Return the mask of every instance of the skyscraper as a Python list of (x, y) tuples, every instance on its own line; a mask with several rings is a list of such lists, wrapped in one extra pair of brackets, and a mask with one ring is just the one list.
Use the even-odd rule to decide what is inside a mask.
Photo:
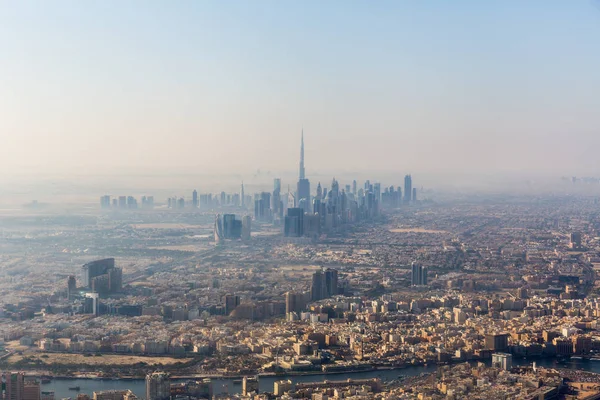
[(328, 268), (325, 272), (325, 284), (328, 297), (329, 296), (333, 296), (338, 294), (338, 271), (334, 269)]
[(82, 266), (83, 284), (93, 291), (99, 293), (109, 293), (119, 292), (122, 287), (122, 270), (115, 267), (115, 262), (114, 258), (109, 258), (91, 262)]
[(303, 301), (304, 297), (302, 294), (298, 293), (291, 292), (287, 292), (285, 296), (286, 306), (286, 314), (292, 312), (301, 312), (304, 307)]
[(404, 181), (404, 199), (405, 203), (410, 203), (412, 199), (411, 200), (412, 194), (412, 179), (411, 175), (406, 175)]
[(166, 400), (170, 398), (170, 382), (169, 378), (167, 374), (163, 372), (154, 372), (154, 373), (146, 375), (146, 400)]
[(12, 373), (9, 372), (4, 374), (5, 385), (5, 393), (4, 400), (21, 400), (23, 396), (24, 388), (24, 375), (22, 372)]
[(319, 270), (312, 274), (311, 291), (311, 301), (317, 301), (326, 298), (327, 296), (326, 278), (322, 270)]
[(76, 291), (76, 278), (73, 274), (68, 277), (67, 288), (67, 299), (71, 300), (73, 297)]
[(289, 237), (302, 237), (304, 234), (304, 210), (300, 208), (287, 208), (287, 215), (284, 221), (284, 236)]
[(421, 265), (416, 262), (413, 262), (411, 268), (412, 266), (411, 279), (411, 285), (415, 286), (426, 285), (428, 284), (427, 273), (427, 268)]
[(244, 184), (242, 180), (241, 187), (241, 207), (245, 207), (246, 206), (245, 201)]
[(101, 208), (105, 209), (110, 208), (111, 204), (111, 199), (110, 195), (105, 195), (100, 198)]
[(247, 241), (251, 239), (251, 218), (249, 215), (245, 215), (242, 219), (242, 240)]
[(192, 204), (193, 208), (198, 208), (199, 203), (198, 202), (198, 194), (196, 190), (194, 190), (192, 194)]
[(299, 178), (300, 180), (305, 179), (305, 175), (304, 156), (304, 144), (303, 131), (302, 129), (301, 138), (301, 150), (300, 155), (299, 174)]
[(301, 143), (300, 159), (299, 176), (299, 180), (297, 186), (296, 207), (300, 207), (301, 204), (305, 212), (310, 212), (310, 182), (305, 176), (304, 153), (304, 145), (303, 132), (302, 130)]
[(273, 193), (271, 199), (272, 204), (271, 205), (271, 209), (274, 217), (279, 217), (281, 216), (283, 206), (281, 200), (281, 179), (275, 177), (274, 182), (274, 188)]

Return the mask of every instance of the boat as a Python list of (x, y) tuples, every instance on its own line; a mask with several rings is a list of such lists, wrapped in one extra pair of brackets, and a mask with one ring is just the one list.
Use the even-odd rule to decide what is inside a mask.
[(571, 359), (578, 360), (582, 360), (583, 358), (579, 356), (572, 356)]
[(80, 387), (78, 386), (74, 386), (76, 387), (68, 387), (68, 390), (76, 391), (80, 391)]
[(233, 382), (233, 384), (241, 384), (242, 382), (242, 380), (240, 379), (234, 379)]
[(600, 357), (592, 357), (591, 356), (590, 361), (600, 361)]
[(42, 384), (46, 384), (51, 383), (51, 379), (49, 378), (41, 378), (41, 382)]

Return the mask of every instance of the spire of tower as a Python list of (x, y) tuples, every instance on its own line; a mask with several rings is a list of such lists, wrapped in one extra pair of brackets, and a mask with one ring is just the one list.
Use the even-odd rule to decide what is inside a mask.
[(299, 179), (305, 179), (305, 175), (304, 158), (304, 145), (303, 128), (302, 130), (301, 139), (301, 143), (300, 162), (299, 175)]

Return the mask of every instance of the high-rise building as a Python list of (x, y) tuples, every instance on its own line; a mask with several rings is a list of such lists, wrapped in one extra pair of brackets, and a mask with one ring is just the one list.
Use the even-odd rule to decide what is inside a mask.
[(230, 240), (240, 239), (242, 236), (242, 221), (237, 219), (234, 214), (226, 214), (222, 215), (218, 214), (215, 219), (214, 234), (216, 243), (219, 243), (226, 239), (232, 239)]
[(272, 204), (271, 205), (271, 209), (273, 214), (276, 218), (280, 218), (282, 214), (282, 209), (283, 207), (281, 199), (281, 179), (275, 177), (274, 182), (274, 188), (271, 199)]
[(424, 285), (424, 286), (428, 284), (428, 279), (427, 267), (421, 265), (415, 262), (413, 262), (411, 266), (411, 285), (416, 286)]
[(251, 226), (252, 220), (250, 216), (249, 215), (245, 215), (242, 219), (242, 240), (247, 241), (251, 240)]
[(115, 262), (114, 258), (108, 258), (88, 263), (82, 266), (83, 281), (87, 288), (99, 293), (113, 293), (121, 291), (122, 287), (122, 270), (115, 267)]
[(411, 200), (412, 194), (412, 179), (411, 175), (406, 175), (404, 181), (404, 199), (405, 203), (410, 203), (412, 199)]
[(84, 307), (84, 313), (88, 314), (99, 315), (100, 312), (99, 295), (98, 293), (87, 293), (85, 298)]
[(296, 202), (296, 207), (300, 207), (301, 205), (305, 212), (310, 212), (310, 182), (305, 176), (304, 153), (304, 143), (303, 132), (302, 130), (301, 145), (300, 161), (299, 174), (299, 180), (297, 185)]
[(300, 208), (288, 208), (286, 216), (284, 222), (284, 236), (289, 237), (302, 237), (304, 234), (304, 209)]
[(238, 306), (240, 305), (240, 297), (236, 295), (227, 294), (224, 299), (225, 307), (225, 314), (228, 315)]
[(76, 278), (73, 274), (68, 277), (67, 284), (67, 299), (71, 300), (76, 292)]
[(12, 373), (8, 372), (9, 373), (4, 373), (4, 388), (5, 392), (4, 399), (7, 400), (22, 400), (24, 392), (24, 374), (21, 372)]
[(287, 292), (285, 296), (286, 308), (286, 314), (293, 312), (301, 312), (304, 308), (304, 295), (299, 293)]
[(355, 180), (353, 180), (352, 187), (352, 194), (356, 195), (357, 193), (357, 181)]
[(334, 296), (338, 294), (338, 271), (334, 269), (328, 268), (325, 272), (325, 284), (328, 297), (329, 296)]
[(199, 204), (198, 199), (198, 192), (195, 190), (193, 190), (192, 195), (192, 204), (193, 208), (198, 208)]
[(146, 400), (167, 400), (171, 397), (170, 388), (170, 380), (168, 374), (161, 372), (155, 372), (150, 374), (146, 375)]
[(316, 301), (321, 300), (327, 297), (327, 291), (326, 280), (325, 275), (321, 269), (312, 274), (311, 289), (311, 300)]
[(412, 190), (412, 202), (416, 202), (417, 200), (417, 190), (418, 189), (414, 188)]
[(103, 195), (105, 196), (101, 196), (100, 200), (101, 208), (106, 209), (110, 208), (111, 206), (111, 199), (110, 195)]
[(241, 187), (241, 191), (240, 195), (241, 199), (241, 206), (242, 208), (246, 207), (246, 201), (244, 189), (244, 184), (242, 180)]
[(270, 208), (271, 200), (271, 194), (267, 192), (263, 192), (255, 199), (255, 219), (261, 221), (271, 221), (271, 212)]

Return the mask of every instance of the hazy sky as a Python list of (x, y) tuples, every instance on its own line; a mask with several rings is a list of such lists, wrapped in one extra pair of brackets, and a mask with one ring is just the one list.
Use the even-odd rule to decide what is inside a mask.
[(587, 0), (419, 1), (182, 1), (43, 1), (0, 1), (0, 168), (5, 174), (33, 167), (43, 171), (98, 172), (123, 167), (125, 171), (164, 168), (235, 172), (260, 169), (295, 171), (298, 165), (300, 130), (305, 127), (307, 175), (325, 170), (422, 171), (542, 172), (600, 174), (600, 2)]

